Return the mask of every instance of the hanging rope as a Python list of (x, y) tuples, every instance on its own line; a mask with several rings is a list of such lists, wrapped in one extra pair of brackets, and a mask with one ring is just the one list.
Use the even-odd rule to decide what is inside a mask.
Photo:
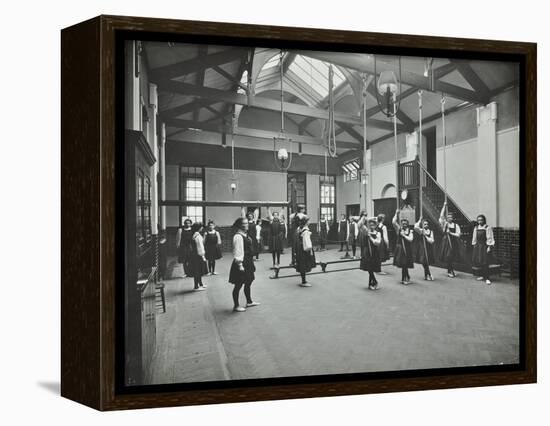
[(363, 75), (363, 132), (363, 168), (364, 178), (369, 180), (365, 182), (360, 181), (364, 186), (365, 210), (366, 211), (368, 210), (367, 201), (367, 184), (370, 186), (371, 181), (370, 176), (367, 175), (367, 153), (368, 149), (367, 130), (367, 85), (368, 83), (366, 75)]
[[(443, 152), (444, 184), (444, 188), (445, 206), (447, 202), (447, 178), (446, 155), (446, 145), (447, 147), (446, 138), (445, 115), (445, 105), (446, 99), (444, 95), (442, 95), (441, 102), (442, 129), (443, 137)], [(447, 215), (447, 207), (445, 213)]]
[(395, 151), (396, 171), (396, 209), (399, 209), (399, 166), (398, 151), (397, 128), (397, 103), (394, 97), (393, 108), (393, 114), (394, 136), (394, 147)]
[(329, 100), (329, 108), (328, 131), (328, 135), (327, 146), (329, 155), (333, 158), (336, 157), (337, 152), (336, 139), (335, 125), (334, 116), (334, 104), (333, 83), (334, 73), (332, 64), (329, 67), (329, 90), (328, 94)]
[(233, 113), (232, 122), (231, 142), (231, 151), (232, 171), (232, 178), (235, 179), (235, 164), (234, 145), (234, 138), (235, 120), (235, 116)]
[[(283, 87), (284, 73), (283, 64), (284, 54), (281, 49), (280, 56), (279, 64), (280, 80), (280, 97), (281, 119), (281, 128), (280, 137), (273, 137), (273, 150), (275, 163), (280, 167), (281, 171), (287, 171), (290, 167), (292, 163), (293, 145), (292, 140), (285, 136), (285, 127), (284, 94), (284, 85)], [(288, 162), (287, 167), (283, 166), (283, 163), (279, 166), (278, 161), (278, 154), (276, 144), (277, 139), (288, 140), (289, 144), (288, 158)]]

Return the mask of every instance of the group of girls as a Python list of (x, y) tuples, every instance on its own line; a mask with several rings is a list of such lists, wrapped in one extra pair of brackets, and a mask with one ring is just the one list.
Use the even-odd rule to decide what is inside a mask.
[[(392, 221), (397, 237), (393, 264), (402, 270), (401, 283), (406, 285), (411, 282), (409, 270), (414, 267), (414, 250), (413, 246), (414, 232), (420, 236), (417, 248), (419, 261), (423, 266), (425, 280), (434, 281), (430, 269), (430, 264), (433, 264), (435, 258), (433, 248), (435, 240), (433, 231), (430, 227), (429, 221), (422, 218), (411, 228), (407, 219), (399, 217), (399, 210), (397, 210)], [(478, 215), (472, 235), (472, 244), (473, 248), (472, 263), (473, 267), (480, 270), (481, 274), (477, 277), (477, 281), (485, 281), (488, 286), (491, 282), (489, 275), (489, 266), (495, 242), (492, 228), (488, 225), (484, 215)], [(460, 259), (461, 235), (461, 228), (455, 221), (454, 214), (447, 211), (447, 205), (445, 202), (440, 213), (439, 222), (443, 234), (440, 251), (440, 261), (446, 265), (448, 278), (456, 278), (454, 264)]]
[(193, 223), (190, 219), (186, 219), (182, 228), (178, 229), (176, 237), (176, 245), (178, 252), (178, 262), (182, 264), (184, 273), (184, 277), (193, 277), (194, 281), (194, 291), (204, 291), (207, 286), (203, 283), (202, 278), (205, 275), (218, 275), (215, 269), (216, 265), (216, 261), (222, 257), (221, 248), (222, 243), (220, 233), (215, 229), (215, 224), (211, 219), (208, 223), (206, 231), (201, 221)]

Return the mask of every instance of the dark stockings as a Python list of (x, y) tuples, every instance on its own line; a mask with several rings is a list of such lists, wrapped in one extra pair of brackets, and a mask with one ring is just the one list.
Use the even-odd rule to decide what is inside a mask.
[(202, 277), (200, 276), (194, 276), (194, 288), (197, 289), (204, 284), (202, 282)]
[(215, 260), (208, 260), (208, 270), (210, 273), (214, 273), (215, 271)]
[(305, 272), (301, 272), (302, 284), (305, 284), (306, 282), (306, 274)]
[(251, 287), (252, 283), (243, 283), (241, 284), (234, 284), (234, 287), (232, 292), (232, 296), (235, 308), (239, 306), (239, 294), (242, 287), (244, 286), (244, 292), (246, 299), (247, 303), (253, 303), (251, 296)]
[(409, 272), (407, 267), (403, 267), (402, 270), (402, 281), (409, 281), (410, 279)]
[(274, 265), (277, 264), (277, 265), (280, 264), (280, 252), (276, 251), (278, 252), (273, 251), (275, 252), (272, 252), (273, 263)]
[(423, 265), (425, 277), (426, 279), (429, 276), (431, 276), (431, 274), (430, 270), (429, 265), (428, 263), (424, 263)]
[(451, 274), (455, 274), (453, 265), (452, 260), (449, 260), (447, 264), (448, 273)]
[(352, 244), (352, 254), (354, 258), (356, 256), (356, 252), (357, 246), (355, 242), (353, 243)]
[(370, 271), (369, 272), (369, 286), (376, 286), (378, 283), (375, 276), (374, 272)]

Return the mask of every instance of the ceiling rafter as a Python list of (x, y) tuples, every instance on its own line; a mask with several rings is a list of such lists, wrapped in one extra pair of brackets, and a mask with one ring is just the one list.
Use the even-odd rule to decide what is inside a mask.
[[(205, 68), (200, 72), (198, 72), (196, 76), (196, 80), (195, 84), (203, 87), (207, 68)], [(208, 51), (208, 46), (206, 45), (200, 45), (198, 51), (198, 56), (197, 60), (202, 61), (202, 58), (207, 55)], [(201, 108), (200, 105), (198, 108), (193, 111), (193, 119), (198, 122)]]
[[(432, 89), (429, 78), (412, 72), (401, 70), (401, 79), (402, 83), (427, 91), (444, 93), (448, 96), (458, 99), (478, 104), (485, 104), (486, 100), (483, 96), (475, 91), (441, 81), (436, 79)], [(370, 74), (374, 74), (374, 60), (366, 60), (369, 55), (361, 54), (333, 52), (309, 51), (300, 51), (299, 54), (351, 69)], [(377, 73), (384, 71), (393, 71), (399, 75), (399, 66), (378, 60), (377, 65)]]
[(194, 58), (168, 65), (152, 69), (151, 72), (151, 77), (153, 80), (166, 79), (171, 79), (194, 73), (199, 72), (217, 65), (221, 65), (238, 60), (244, 56), (245, 50), (242, 48), (230, 48), (226, 50), (207, 55), (201, 58)]
[(490, 95), (490, 91), (488, 87), (472, 68), (470, 65), (463, 60), (452, 60), (452, 62), (455, 66), (458, 71), (462, 76), (475, 91), (481, 93), (489, 102)]
[[(279, 132), (250, 128), (225, 126), (221, 124), (198, 122), (192, 120), (172, 119), (165, 120), (166, 126), (184, 129), (197, 129), (210, 132), (233, 134), (237, 136), (252, 137), (262, 139), (272, 140), (280, 136)], [(304, 135), (293, 134), (287, 133), (287, 135), (293, 142), (311, 145), (321, 146), (325, 143), (323, 139)], [(341, 148), (357, 148), (361, 145), (356, 142), (341, 141), (337, 141), (337, 145)]]
[[(251, 97), (229, 91), (205, 87), (200, 87), (186, 83), (168, 80), (164, 81), (155, 80), (161, 90), (175, 93), (179, 93), (188, 96), (192, 96), (216, 100), (220, 102), (250, 106), (273, 111), (280, 111), (280, 102), (276, 100), (262, 97)], [(328, 119), (328, 111), (317, 108), (286, 102), (284, 104), (285, 112), (292, 114), (323, 119)], [(335, 112), (335, 121), (347, 123), (355, 125), (362, 125), (362, 121), (360, 117), (339, 112)], [(380, 120), (369, 118), (366, 123), (370, 126), (387, 130), (391, 130), (393, 126), (391, 122), (384, 120)], [(407, 129), (402, 124), (398, 124), (398, 131), (404, 131)]]

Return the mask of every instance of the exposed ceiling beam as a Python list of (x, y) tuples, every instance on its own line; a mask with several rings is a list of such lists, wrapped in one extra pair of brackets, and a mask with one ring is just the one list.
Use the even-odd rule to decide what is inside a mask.
[[(206, 68), (199, 72), (198, 72), (196, 76), (196, 80), (195, 84), (199, 86), (203, 86), (204, 84), (205, 76), (206, 72)], [(207, 55), (208, 51), (208, 46), (206, 45), (200, 45), (198, 50), (199, 54), (198, 59), (200, 60)], [(195, 109), (193, 113), (193, 119), (196, 121), (200, 120), (199, 119), (200, 109), (202, 108), (198, 107), (200, 108)]]
[(471, 67), (468, 63), (463, 60), (452, 60), (452, 62), (456, 67), (458, 71), (475, 91), (481, 94), (486, 99), (486, 103), (490, 102), (489, 101), (490, 95), (490, 91), (488, 87)]
[[(219, 125), (212, 123), (197, 122), (192, 120), (172, 119), (165, 120), (166, 126), (184, 129), (198, 129), (209, 132), (220, 133), (233, 134), (237, 136), (265, 139), (272, 141), (280, 135), (279, 132), (240, 127), (236, 127), (233, 129), (229, 126)], [(298, 143), (321, 146), (325, 143), (324, 139), (301, 135), (285, 133), (293, 142)], [(338, 148), (354, 149), (360, 147), (359, 143), (343, 141), (337, 141)]]
[(230, 49), (208, 55), (201, 58), (194, 58), (157, 68), (151, 70), (151, 77), (153, 80), (162, 79), (171, 79), (196, 72), (200, 72), (211, 67), (235, 61), (243, 57), (246, 52), (246, 50), (242, 48), (228, 48)]
[(241, 88), (246, 91), (248, 89), (246, 84), (241, 83), (240, 79), (237, 78), (226, 71), (222, 68), (216, 65), (212, 67), (213, 70), (225, 78), (229, 81), (233, 83), (237, 86)]
[[(413, 86), (417, 89), (436, 92), (441, 92), (451, 97), (462, 100), (478, 104), (484, 104), (486, 100), (482, 95), (472, 90), (467, 89), (437, 80), (435, 80), (433, 90), (430, 86), (429, 78), (421, 75), (404, 70), (401, 70), (401, 77), (402, 83)], [(374, 74), (374, 59), (371, 55), (344, 52), (300, 51), (299, 54), (344, 67), (371, 74)], [(377, 73), (384, 71), (393, 71), (399, 76), (399, 66), (378, 60), (377, 63)]]
[(358, 141), (358, 142), (363, 143), (363, 135), (358, 132), (354, 129), (352, 125), (345, 123), (339, 123), (340, 128), (342, 129), (352, 137)]
[(286, 73), (290, 66), (294, 61), (297, 55), (296, 54), (296, 53), (291, 52), (287, 52), (283, 60), (283, 74), (285, 74)]
[(196, 99), (191, 102), (175, 107), (168, 109), (160, 111), (161, 117), (171, 118), (175, 118), (186, 113), (198, 110), (199, 109), (219, 102), (214, 99)]
[[(180, 94), (188, 96), (192, 96), (234, 104), (249, 106), (267, 110), (280, 112), (281, 105), (279, 101), (272, 99), (257, 96), (252, 97), (228, 91), (205, 87), (199, 87), (194, 85), (168, 80), (161, 81), (155, 80), (161, 90)], [(284, 109), (286, 113), (328, 120), (329, 116), (328, 111), (308, 106), (285, 102)], [(352, 115), (335, 112), (335, 121), (357, 125), (362, 125), (362, 121), (360, 117)], [(388, 130), (393, 130), (393, 125), (390, 121), (374, 119), (368, 119), (367, 124), (373, 127)], [(398, 132), (406, 131), (406, 127), (398, 123)]]
[[(397, 117), (403, 124), (406, 128), (406, 131), (410, 133), (414, 130), (414, 121), (407, 115), (403, 111), (398, 109), (397, 113)], [(372, 97), (377, 97), (376, 89), (373, 85), (369, 85), (367, 90)], [(408, 90), (404, 91), (398, 98), (398, 102), (411, 94)], [(367, 115), (368, 118), (368, 112)]]

